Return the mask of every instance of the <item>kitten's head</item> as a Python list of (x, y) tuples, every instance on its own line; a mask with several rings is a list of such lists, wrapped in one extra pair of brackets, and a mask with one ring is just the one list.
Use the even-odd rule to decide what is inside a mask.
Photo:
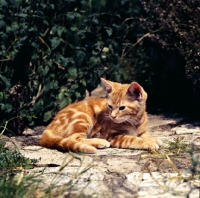
[(104, 85), (106, 89), (108, 96), (107, 107), (109, 112), (109, 116), (113, 121), (117, 123), (128, 122), (132, 123), (134, 119), (143, 114), (146, 108), (147, 93), (144, 90), (137, 82), (133, 82), (130, 84), (122, 84), (114, 82), (109, 81), (102, 78), (101, 77), (102, 82)]

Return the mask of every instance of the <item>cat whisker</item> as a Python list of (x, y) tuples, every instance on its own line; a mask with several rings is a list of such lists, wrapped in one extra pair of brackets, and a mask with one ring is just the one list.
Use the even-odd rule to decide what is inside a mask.
[(132, 125), (134, 125), (139, 121), (136, 119), (130, 119), (132, 120), (128, 119), (126, 120), (127, 122), (128, 123)]
[(103, 117), (102, 118), (100, 122), (100, 124), (104, 123), (108, 123), (110, 120), (109, 115), (107, 114)]

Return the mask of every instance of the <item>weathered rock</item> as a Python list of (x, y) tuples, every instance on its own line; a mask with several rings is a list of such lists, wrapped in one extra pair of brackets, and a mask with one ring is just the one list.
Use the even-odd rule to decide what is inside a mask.
[[(187, 197), (187, 196), (190, 192), (191, 186), (189, 185), (195, 185), (193, 184), (189, 184), (186, 182), (184, 182), (184, 177), (187, 178), (187, 175), (182, 175), (183, 178), (181, 178), (176, 174), (178, 173), (166, 173), (162, 174), (158, 172), (144, 173), (139, 172), (136, 172), (126, 175), (128, 181), (132, 183), (137, 186), (138, 190), (138, 197), (145, 198), (155, 198), (153, 197), (160, 198), (176, 197), (180, 198)], [(199, 194), (198, 188), (192, 192), (191, 193), (189, 197), (198, 198)]]
[[(109, 197), (126, 198), (139, 197), (143, 198), (156, 197), (164, 198), (171, 197), (181, 198), (186, 196), (190, 189), (190, 185), (193, 185), (193, 183), (184, 182), (183, 179), (178, 180), (177, 173), (173, 173), (175, 168), (170, 164), (168, 160), (161, 158), (149, 158), (142, 160), (143, 156), (148, 156), (148, 152), (139, 150), (110, 148), (98, 150), (97, 154), (90, 155), (70, 153), (65, 153), (50, 149), (42, 148), (37, 145), (30, 146), (25, 146), (25, 142), (22, 137), (19, 138), (12, 141), (23, 141), (17, 145), (21, 145), (20, 150), (22, 154), (26, 157), (40, 160), (36, 163), (37, 167), (33, 169), (34, 173), (44, 172), (42, 177), (47, 185), (53, 181), (59, 186), (67, 186), (71, 180), (74, 185), (72, 192), (67, 190), (65, 197), (73, 195), (69, 193), (82, 193), (83, 188), (85, 195), (96, 195), (99, 197), (111, 198)], [(175, 122), (177, 121), (172, 119), (161, 122), (164, 117), (154, 116), (150, 117), (150, 125), (153, 128), (149, 128), (152, 134), (164, 140), (176, 137), (177, 133), (171, 136), (165, 136), (170, 133), (174, 131), (164, 126)], [(170, 158), (173, 164), (181, 171), (187, 169), (190, 159), (189, 154), (184, 157), (179, 159)], [(40, 132), (36, 132), (37, 136), (33, 132), (24, 135), (24, 139), (29, 138), (28, 144), (32, 143), (30, 140), (33, 136), (33, 144), (40, 136), (41, 130), (37, 128)], [(195, 198), (198, 197), (197, 190), (194, 190), (191, 195)], [(168, 129), (164, 133), (162, 130), (163, 128)], [(184, 128), (181, 124), (179, 128)]]
[(171, 131), (175, 133), (176, 134), (180, 135), (185, 134), (197, 134), (197, 132), (200, 136), (200, 127), (195, 126), (191, 124), (184, 124), (186, 125), (181, 125), (171, 129)]

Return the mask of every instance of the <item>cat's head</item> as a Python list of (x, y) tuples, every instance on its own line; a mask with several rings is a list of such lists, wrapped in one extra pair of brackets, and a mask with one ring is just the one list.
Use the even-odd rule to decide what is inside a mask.
[(128, 122), (132, 122), (134, 118), (138, 118), (136, 117), (141, 115), (145, 111), (146, 107), (147, 94), (144, 90), (137, 82), (133, 82), (130, 84), (122, 84), (114, 82), (109, 81), (102, 78), (101, 79), (103, 84), (104, 84), (106, 91), (108, 95), (107, 107), (109, 112), (109, 116), (113, 121), (117, 123)]

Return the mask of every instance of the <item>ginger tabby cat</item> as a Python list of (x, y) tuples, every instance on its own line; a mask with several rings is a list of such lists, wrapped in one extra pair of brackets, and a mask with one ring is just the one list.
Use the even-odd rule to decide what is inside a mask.
[(141, 86), (137, 82), (133, 82), (130, 84), (122, 84), (106, 80), (102, 78), (101, 80), (105, 87), (109, 98), (92, 98), (71, 104), (59, 111), (53, 120), (48, 126), (46, 130), (44, 131), (40, 140), (40, 145), (44, 147), (67, 151), (90, 153), (96, 153), (98, 148), (105, 148), (109, 147), (141, 149), (157, 150), (162, 142), (157, 138), (151, 137), (147, 132), (147, 122), (148, 122), (146, 110), (146, 104), (147, 94)]

